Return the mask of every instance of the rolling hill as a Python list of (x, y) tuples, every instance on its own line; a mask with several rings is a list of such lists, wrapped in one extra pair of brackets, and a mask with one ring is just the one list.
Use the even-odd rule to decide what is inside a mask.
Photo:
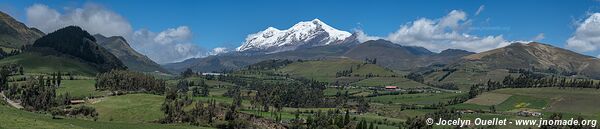
[(24, 66), (25, 72), (32, 73), (68, 72), (72, 73), (86, 75), (93, 75), (98, 72), (104, 72), (113, 69), (126, 69), (126, 66), (118, 59), (107, 50), (97, 44), (94, 37), (93, 37), (87, 32), (78, 27), (70, 26), (65, 28), (61, 29), (37, 39), (33, 45), (28, 45), (20, 54), (8, 57), (0, 60), (0, 64), (18, 64)]
[(18, 64), (22, 65), (26, 73), (45, 73), (62, 72), (71, 73), (79, 75), (86, 75), (93, 76), (99, 71), (91, 65), (80, 60), (74, 57), (64, 54), (59, 54), (57, 53), (53, 54), (49, 54), (46, 52), (31, 51), (27, 51), (14, 56), (10, 56), (1, 60), (0, 61), (0, 65), (14, 64)]
[(446, 71), (440, 69), (425, 73), (425, 81), (428, 83), (455, 83), (463, 90), (467, 90), (470, 85), (477, 83), (482, 83), (489, 80), (501, 81), (505, 76), (515, 74), (508, 71), (511, 70), (523, 69), (551, 75), (589, 78), (596, 79), (600, 78), (600, 59), (593, 57), (584, 55), (568, 50), (537, 42), (529, 43), (514, 43), (505, 47), (495, 49), (483, 52), (462, 57), (460, 60), (445, 67)]
[(377, 64), (382, 66), (388, 68), (396, 70), (409, 71), (416, 68), (428, 66), (434, 64), (447, 64), (459, 59), (463, 56), (469, 55), (474, 53), (466, 51), (454, 49), (450, 49), (437, 53), (432, 52), (422, 47), (408, 46), (404, 46), (393, 43), (389, 41), (383, 40), (372, 40), (360, 44), (356, 46), (344, 53), (344, 56), (358, 60), (363, 60), (367, 58), (373, 59), (376, 58), (377, 60)]
[(26, 49), (30, 51), (44, 52), (48, 54), (56, 53), (51, 51), (56, 51), (57, 53), (69, 55), (81, 60), (95, 67), (98, 71), (103, 72), (108, 71), (114, 69), (126, 69), (127, 67), (114, 55), (104, 48), (97, 44), (95, 38), (86, 31), (79, 27), (73, 26), (69, 26), (51, 33), (36, 40), (32, 47)]
[(3, 12), (0, 12), (0, 45), (1, 47), (10, 48), (19, 48), (24, 45), (33, 44), (34, 41), (39, 38), (45, 35), (44, 34), (44, 33), (39, 30), (35, 28), (31, 28), (22, 23), (17, 21), (13, 18), (7, 14)]
[(99, 45), (103, 47), (118, 58), (131, 70), (143, 72), (152, 72), (159, 71), (157, 72), (169, 73), (164, 69), (158, 64), (153, 61), (146, 56), (134, 50), (123, 37), (119, 36), (106, 37), (97, 33), (94, 37)]
[(573, 75), (582, 75), (590, 78), (599, 79), (600, 77), (600, 59), (593, 57), (584, 55), (568, 50), (541, 43), (533, 42), (527, 44), (521, 43), (514, 43), (508, 46), (463, 57), (464, 61), (455, 65), (457, 66), (478, 65), (483, 69), (528, 69), (536, 71), (559, 74), (568, 76)]

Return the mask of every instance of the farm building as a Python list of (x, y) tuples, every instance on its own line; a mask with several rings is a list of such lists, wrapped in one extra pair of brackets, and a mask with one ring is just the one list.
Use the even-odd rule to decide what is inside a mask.
[(85, 100), (70, 100), (70, 104), (74, 105), (79, 104), (85, 103)]
[(396, 86), (385, 86), (385, 89), (389, 91), (395, 91), (399, 88)]
[(516, 115), (523, 116), (527, 116), (525, 117), (529, 116), (533, 116), (535, 117), (540, 116), (543, 114), (539, 112), (527, 111), (520, 111), (516, 113), (518, 114)]

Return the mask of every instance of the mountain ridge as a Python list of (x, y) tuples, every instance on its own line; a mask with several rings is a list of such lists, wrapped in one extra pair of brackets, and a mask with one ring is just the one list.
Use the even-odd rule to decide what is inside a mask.
[[(338, 44), (297, 49), (295, 50), (276, 53), (256, 54), (249, 54), (242, 52), (235, 52), (201, 58), (196, 58), (190, 59), (180, 62), (162, 65), (167, 69), (175, 73), (183, 71), (187, 68), (191, 68), (196, 71), (205, 72), (211, 72), (216, 71), (238, 69), (264, 60), (277, 59), (284, 59), (295, 60), (299, 59), (306, 60), (333, 59), (338, 58), (350, 58), (356, 60), (364, 60), (367, 58), (373, 59), (377, 58), (379, 65), (395, 70), (409, 71), (411, 68), (422, 67), (436, 63), (446, 64), (472, 52), (458, 53), (454, 56), (450, 55), (446, 56), (437, 54), (421, 47), (399, 45), (385, 40), (373, 40), (363, 43), (359, 43), (355, 40), (348, 40), (354, 42), (349, 42)], [(403, 53), (401, 54), (392, 54), (394, 53)], [(427, 62), (428, 60), (434, 63)], [(372, 50), (374, 49), (381, 49), (379, 50)], [(396, 57), (400, 55), (402, 57)]]
[[(96, 68), (101, 72), (105, 72), (114, 69), (128, 69), (116, 56), (112, 54), (107, 50), (96, 43), (96, 39), (86, 31), (76, 26), (70, 26), (63, 28), (37, 39), (31, 47), (27, 47), (26, 51), (50, 52), (43, 49), (50, 49), (54, 51), (76, 57), (92, 65)], [(55, 53), (53, 52), (48, 54)]]
[(130, 69), (135, 71), (146, 72), (153, 72), (157, 71), (159, 72), (168, 73), (168, 71), (164, 69), (158, 64), (146, 56), (138, 52), (130, 46), (126, 39), (121, 36), (115, 36), (107, 37), (100, 34), (95, 34), (93, 37), (97, 39), (97, 43), (106, 49), (118, 58)]
[(592, 78), (600, 78), (600, 59), (591, 56), (585, 55), (562, 48), (557, 47), (547, 44), (537, 42), (523, 43), (517, 42), (507, 46), (463, 57), (461, 63), (453, 64), (456, 67), (473, 64), (478, 64), (484, 69), (526, 69), (540, 71), (558, 72), (561, 74), (570, 75), (574, 74), (583, 75)]
[(33, 44), (35, 40), (45, 35), (43, 32), (35, 28), (31, 28), (13, 18), (9, 15), (5, 13), (0, 11), (0, 46), (11, 48), (19, 48), (23, 46), (24, 45), (28, 45)]

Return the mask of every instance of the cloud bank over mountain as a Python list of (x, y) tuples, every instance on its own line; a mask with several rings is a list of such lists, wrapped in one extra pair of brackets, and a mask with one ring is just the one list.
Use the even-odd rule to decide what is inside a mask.
[(587, 18), (581, 22), (577, 23), (577, 27), (572, 37), (570, 37), (567, 41), (567, 47), (568, 47), (576, 51), (583, 52), (597, 51), (600, 46), (600, 13), (593, 13)]
[(208, 53), (192, 42), (192, 32), (190, 28), (186, 26), (181, 26), (174, 28), (169, 28), (159, 32), (155, 32), (145, 29), (134, 30), (131, 24), (124, 17), (117, 13), (105, 8), (100, 5), (91, 3), (87, 3), (82, 8), (68, 8), (60, 11), (43, 4), (34, 4), (26, 9), (26, 16), (28, 25), (39, 29), (46, 33), (49, 33), (64, 27), (71, 25), (79, 26), (93, 34), (101, 34), (107, 36), (122, 36), (126, 38), (134, 49), (146, 55), (157, 63), (169, 63), (184, 60), (190, 58), (206, 56)]
[(486, 36), (478, 36), (467, 33), (465, 29), (471, 26), (471, 21), (465, 12), (458, 10), (452, 10), (451, 12), (442, 18), (436, 19), (421, 18), (403, 25), (396, 31), (390, 34), (386, 37), (382, 37), (370, 36), (361, 31), (357, 31), (359, 41), (362, 41), (376, 39), (385, 39), (402, 45), (417, 46), (421, 46), (433, 51), (438, 52), (448, 49), (461, 49), (475, 52), (479, 52), (501, 47), (508, 45), (510, 43), (504, 39), (502, 35), (492, 36), (494, 35)]

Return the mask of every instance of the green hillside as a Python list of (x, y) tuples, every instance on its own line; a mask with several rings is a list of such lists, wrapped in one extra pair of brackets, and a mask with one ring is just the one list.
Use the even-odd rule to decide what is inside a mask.
[(499, 69), (488, 71), (475, 71), (469, 70), (459, 69), (453, 72), (451, 71), (437, 70), (425, 75), (424, 78), (425, 83), (438, 84), (452, 83), (457, 85), (460, 90), (464, 91), (468, 91), (470, 86), (474, 84), (483, 83), (487, 82), (488, 80), (497, 81), (502, 81), (503, 77), (510, 75), (517, 76), (519, 75), (514, 73), (510, 73), (505, 69)]
[(171, 128), (175, 129), (192, 128), (206, 128), (203, 127), (184, 125), (155, 124), (151, 123), (131, 123), (113, 122), (97, 121), (87, 120), (72, 118), (54, 119), (48, 114), (41, 114), (30, 112), (25, 111), (13, 108), (5, 105), (3, 101), (0, 105), (0, 123), (0, 128), (15, 129), (25, 129), (42, 128), (55, 129), (59, 128), (80, 129), (114, 129), (118, 128), (137, 129), (164, 129)]
[(373, 78), (365, 79), (358, 82), (353, 83), (350, 85), (359, 86), (382, 86), (380, 87), (387, 86), (396, 86), (404, 88), (409, 88), (424, 87), (428, 87), (427, 85), (413, 81), (409, 79), (402, 77), (375, 77)]
[(82, 75), (89, 75), (91, 76), (98, 72), (95, 68), (90, 65), (79, 60), (75, 59), (65, 56), (61, 56), (44, 54), (39, 52), (25, 52), (18, 55), (8, 57), (0, 60), (0, 65), (13, 64), (18, 64), (23, 66), (25, 70), (25, 73), (46, 73), (61, 72), (65, 72)]
[(382, 76), (391, 76), (396, 74), (390, 70), (384, 68), (373, 64), (364, 64), (363, 62), (354, 60), (346, 59), (333, 59), (331, 60), (313, 61), (309, 61), (297, 62), (290, 64), (278, 70), (278, 72), (289, 74), (296, 77), (302, 77), (308, 79), (314, 79), (319, 81), (328, 82), (332, 82), (336, 80), (336, 73), (341, 71), (353, 69), (351, 76), (364, 76), (370, 74)]

